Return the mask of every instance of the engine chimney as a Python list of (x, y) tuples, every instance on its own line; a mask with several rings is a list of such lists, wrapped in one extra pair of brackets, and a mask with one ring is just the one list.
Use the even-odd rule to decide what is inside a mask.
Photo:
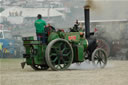
[(85, 6), (84, 9), (85, 21), (85, 37), (88, 38), (90, 37), (90, 8), (89, 10), (90, 7), (89, 6)]

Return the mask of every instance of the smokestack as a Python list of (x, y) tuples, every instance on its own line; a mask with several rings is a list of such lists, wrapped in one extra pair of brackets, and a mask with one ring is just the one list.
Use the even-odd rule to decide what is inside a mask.
[(90, 8), (89, 10), (90, 7), (89, 6), (85, 6), (84, 9), (85, 21), (85, 37), (88, 38), (90, 37)]

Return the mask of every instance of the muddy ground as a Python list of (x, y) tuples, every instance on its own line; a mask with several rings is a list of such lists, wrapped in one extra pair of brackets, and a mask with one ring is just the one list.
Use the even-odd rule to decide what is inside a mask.
[(92, 64), (86, 63), (88, 62), (82, 64), (81, 66), (75, 64), (70, 67), (71, 68), (65, 71), (51, 71), (50, 69), (47, 71), (35, 71), (28, 66), (26, 66), (24, 70), (22, 69), (21, 68), (20, 63), (24, 60), (20, 59), (0, 59), (0, 85), (128, 85), (128, 61), (109, 61), (107, 66), (104, 69), (94, 68), (90, 65)]

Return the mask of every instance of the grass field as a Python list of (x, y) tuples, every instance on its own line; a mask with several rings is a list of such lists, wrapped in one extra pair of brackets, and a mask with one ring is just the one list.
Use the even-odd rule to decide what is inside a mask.
[(110, 61), (109, 60), (108, 65), (106, 68), (102, 69), (90, 68), (86, 68), (87, 65), (86, 64), (84, 69), (83, 65), (82, 64), (82, 68), (73, 67), (72, 69), (69, 69), (65, 71), (50, 71), (52, 70), (44, 71), (35, 71), (28, 66), (25, 67), (25, 69), (21, 69), (20, 63), (24, 60), (21, 59), (0, 59), (0, 85), (128, 85), (128, 61)]

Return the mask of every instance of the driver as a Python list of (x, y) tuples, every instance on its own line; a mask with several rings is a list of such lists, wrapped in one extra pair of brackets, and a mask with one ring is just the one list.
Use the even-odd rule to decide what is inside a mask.
[(38, 14), (37, 19), (35, 22), (35, 26), (36, 30), (37, 40), (42, 40), (42, 43), (46, 44), (45, 43), (45, 34), (44, 30), (46, 25), (46, 23), (43, 19), (42, 21), (42, 17), (41, 14)]

